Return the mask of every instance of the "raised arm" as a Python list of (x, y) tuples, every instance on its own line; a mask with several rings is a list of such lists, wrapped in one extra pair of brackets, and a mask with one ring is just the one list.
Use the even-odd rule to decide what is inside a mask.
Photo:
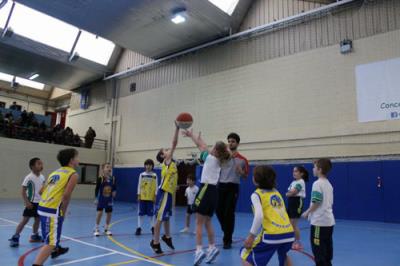
[(182, 134), (187, 137), (190, 137), (195, 144), (201, 152), (204, 151), (208, 151), (208, 147), (204, 140), (201, 137), (201, 132), (196, 136), (193, 132), (193, 130), (184, 130)]
[(175, 121), (175, 130), (173, 138), (172, 143), (171, 149), (165, 154), (165, 156), (164, 160), (166, 161), (170, 161), (172, 159), (173, 155), (174, 152), (178, 143), (179, 129)]

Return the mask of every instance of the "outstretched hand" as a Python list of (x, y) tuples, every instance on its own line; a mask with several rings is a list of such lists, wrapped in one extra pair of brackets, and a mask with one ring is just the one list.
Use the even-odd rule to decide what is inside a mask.
[(193, 129), (188, 130), (186, 129), (184, 130), (182, 130), (182, 135), (186, 137), (192, 137), (193, 135)]

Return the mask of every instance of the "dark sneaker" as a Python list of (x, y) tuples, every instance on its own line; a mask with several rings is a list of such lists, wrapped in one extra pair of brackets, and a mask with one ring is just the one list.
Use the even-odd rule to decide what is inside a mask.
[(42, 242), (42, 237), (37, 234), (32, 234), (30, 238), (29, 242), (34, 243), (38, 242)]
[(153, 236), (154, 234), (154, 227), (151, 227), (151, 232)]
[(156, 244), (155, 245), (153, 240), (151, 240), (150, 245), (153, 250), (156, 254), (162, 254), (163, 252), (161, 249), (160, 243)]
[(223, 247), (223, 249), (231, 249), (232, 247), (232, 243), (230, 242), (224, 242)]
[(166, 244), (167, 246), (173, 250), (175, 250), (175, 249), (172, 242), (172, 238), (170, 236), (169, 238), (165, 235), (163, 235), (162, 239)]
[(57, 247), (52, 251), (51, 256), (52, 259), (59, 257), (59, 256), (64, 254), (68, 252), (69, 250), (69, 248), (67, 247), (64, 248), (60, 246)]
[(18, 247), (19, 245), (19, 235), (15, 235), (17, 234), (14, 235), (9, 239), (10, 243), (10, 247)]
[(137, 235), (137, 236), (141, 235), (141, 232), (142, 230), (139, 226), (136, 230), (135, 235)]

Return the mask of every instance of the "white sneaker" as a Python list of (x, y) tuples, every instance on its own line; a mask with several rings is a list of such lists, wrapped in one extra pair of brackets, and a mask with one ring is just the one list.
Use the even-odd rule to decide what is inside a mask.
[(109, 230), (105, 229), (104, 233), (108, 236), (112, 236), (112, 232)]
[(188, 233), (189, 232), (189, 228), (187, 227), (186, 227), (179, 232), (181, 233)]
[(100, 237), (100, 233), (98, 229), (95, 229), (94, 234), (94, 236), (98, 237), (99, 235)]
[(216, 247), (212, 247), (214, 248), (208, 250), (207, 255), (205, 261), (207, 264), (211, 263), (215, 260), (219, 253), (219, 251)]
[(202, 250), (198, 251), (196, 251), (195, 254), (194, 264), (195, 266), (200, 265), (203, 260), (206, 256), (205, 252)]

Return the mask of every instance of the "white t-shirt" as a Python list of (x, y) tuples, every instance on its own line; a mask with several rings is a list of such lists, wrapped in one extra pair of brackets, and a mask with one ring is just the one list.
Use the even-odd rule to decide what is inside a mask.
[(298, 192), (295, 196), (302, 197), (302, 198), (306, 198), (306, 195), (305, 184), (304, 180), (300, 178), (301, 179), (297, 180), (292, 181), (292, 182), (289, 187), (288, 190), (289, 191), (295, 188)]
[(220, 175), (221, 169), (219, 161), (216, 157), (210, 154), (208, 154), (204, 164), (201, 176), (201, 183), (206, 184), (216, 185), (218, 182)]
[(320, 206), (312, 213), (311, 213), (309, 218), (311, 225), (318, 226), (333, 226), (335, 223), (332, 206), (333, 206), (333, 188), (328, 179), (324, 178), (320, 178), (314, 182), (312, 187), (311, 202), (311, 206), (315, 202), (320, 202)]
[(35, 203), (39, 203), (41, 199), (41, 197), (39, 193), (43, 186), (45, 182), (45, 177), (41, 174), (38, 176), (31, 172), (25, 177), (23, 181), (22, 186), (27, 188), (27, 196), (29, 201)]
[(194, 202), (194, 201), (199, 189), (195, 184), (193, 187), (188, 186), (185, 191), (185, 195), (187, 198), (187, 203), (188, 205), (192, 205)]

